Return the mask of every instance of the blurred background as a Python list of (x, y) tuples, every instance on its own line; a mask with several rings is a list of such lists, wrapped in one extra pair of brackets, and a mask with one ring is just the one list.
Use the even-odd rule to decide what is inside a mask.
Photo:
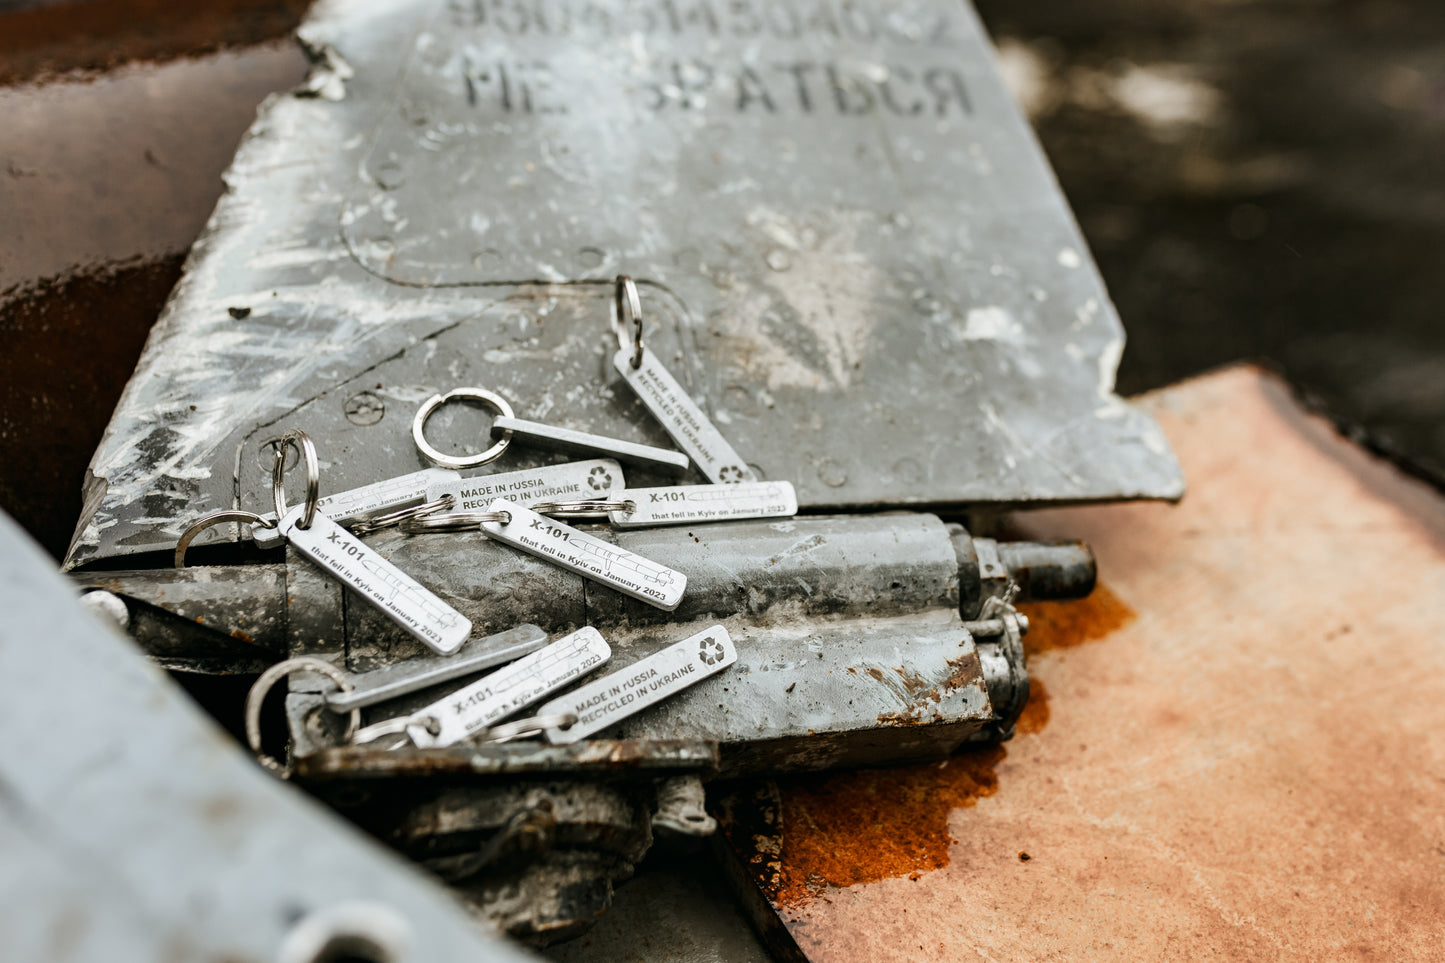
[[(981, 0), (976, 4), (997, 45), (1003, 71), (1035, 127), (1092, 248), (1129, 335), (1118, 382), (1125, 394), (1147, 390), (1236, 359), (1265, 360), (1357, 438), (1439, 485), (1445, 482), (1445, 329), (1438, 322), (1445, 275), (1445, 3), (1415, 0)], [(223, 187), (221, 176), (262, 98), (300, 82), (307, 63), (289, 36), (308, 6), (303, 0), (82, 0), (0, 0), (0, 504), (59, 558), (72, 532), (84, 470), (155, 318)]]

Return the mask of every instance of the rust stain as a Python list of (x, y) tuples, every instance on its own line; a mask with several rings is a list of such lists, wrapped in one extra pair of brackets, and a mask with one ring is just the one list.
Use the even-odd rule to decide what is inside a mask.
[(1049, 697), (1044, 684), (1034, 676), (1029, 679), (1029, 698), (1016, 724), (1016, 734), (1021, 735), (1038, 733), (1046, 726), (1050, 718)]
[(235, 629), (230, 632), (230, 636), (246, 643), (254, 644), (255, 640), (251, 635), (240, 629)]
[(998, 789), (996, 768), (1007, 752), (1001, 745), (965, 751), (944, 762), (894, 770), (866, 771), (801, 778), (780, 784), (782, 834), (780, 857), (767, 897), (775, 905), (792, 909), (808, 902), (824, 890), (904, 876), (912, 877), (948, 865), (950, 841), (948, 815), (956, 808), (972, 806)]
[(89, 0), (47, 5), (0, 15), (0, 84), (12, 84), (67, 72), (105, 70), (130, 61), (160, 62), (286, 37), (299, 23), (310, 0), (209, 0), (205, 3), (176, 3), (171, 0)]
[(1085, 599), (1020, 604), (1018, 609), (1030, 619), (1030, 629), (1023, 639), (1026, 654), (1030, 657), (1052, 650), (1072, 647), (1103, 638), (1133, 621), (1138, 614), (1101, 582)]
[(877, 715), (877, 722), (883, 726), (909, 726), (922, 725), (930, 721), (921, 715), (917, 715), (904, 712), (887, 712)]
[(921, 692), (928, 692), (925, 697), (934, 702), (938, 702), (940, 697), (936, 689), (932, 688), (928, 680), (916, 672), (911, 672), (904, 666), (899, 666), (894, 668), (907, 693), (911, 695), (916, 695)]
[(0, 461), (11, 467), (0, 473), (0, 503), (58, 559), (64, 552), (80, 509), (80, 484), (91, 453), (99, 443), (111, 411), (134, 366), (152, 322), (180, 273), (181, 255), (154, 260), (82, 269), (74, 274), (0, 292), (0, 329), (6, 337), (6, 350), (0, 353)]
[[(724, 809), (722, 823), (729, 842), (769, 903), (780, 910), (798, 910), (828, 890), (894, 878), (920, 879), (924, 874), (948, 865), (950, 858), (949, 816), (954, 810), (973, 806), (998, 790), (997, 768), (1007, 755), (1005, 746), (968, 748), (943, 762), (891, 769), (800, 776), (776, 781), (771, 792), (760, 790)], [(1048, 695), (1044, 685), (1034, 682), (1017, 730), (1020, 735), (1039, 732), (1049, 722)]]

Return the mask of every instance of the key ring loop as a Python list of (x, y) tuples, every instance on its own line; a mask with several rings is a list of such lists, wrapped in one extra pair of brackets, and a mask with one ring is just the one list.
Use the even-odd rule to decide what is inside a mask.
[(479, 455), (453, 456), (444, 454), (429, 443), (424, 436), (425, 423), (436, 410), (449, 401), (457, 400), (477, 402), (502, 417), (513, 418), (514, 412), (507, 400), (497, 393), (479, 387), (460, 387), (443, 394), (435, 395), (423, 402), (413, 419), (412, 434), (415, 445), (425, 457), (438, 466), (459, 470), (483, 466), (499, 458), (511, 442), (512, 430), (505, 430), (498, 441)]
[(535, 716), (488, 728), (473, 738), (474, 742), (493, 744), (505, 743), (517, 739), (544, 734), (548, 729), (569, 727), (577, 722), (579, 716), (572, 712)]
[[(404, 715), (374, 723), (358, 730), (352, 735), (350, 742), (354, 745), (363, 745), (388, 736), (397, 735), (408, 736), (408, 730), (413, 726), (419, 725), (432, 735), (438, 735), (441, 730), (440, 722), (434, 715), (428, 714)], [(405, 743), (398, 743), (387, 748), (397, 748)]]
[(350, 530), (357, 535), (369, 534), (414, 519), (423, 518), (452, 508), (455, 503), (455, 497), (447, 493), (440, 498), (414, 506), (383, 514), (364, 517), (355, 521), (349, 525)]
[(280, 436), (263, 442), (263, 447), (268, 445), (273, 447), (272, 486), (273, 500), (277, 522), (285, 517), (287, 510), (284, 488), (286, 470), (286, 451), (293, 446), (298, 449), (305, 464), (306, 476), (306, 492), (305, 511), (297, 526), (303, 530), (309, 529), (314, 519), (319, 498), (320, 468), (315, 445), (306, 433), (299, 429), (293, 429)]
[(185, 555), (190, 544), (205, 530), (215, 525), (230, 522), (238, 522), (261, 525), (266, 528), (276, 528), (276, 523), (252, 512), (236, 509), (222, 509), (205, 514), (192, 523), (184, 532), (177, 543), (174, 556), (174, 567), (178, 569), (185, 567)]
[[(625, 326), (629, 321), (634, 325), (633, 345), (633, 354), (630, 360), (630, 366), (635, 370), (641, 367), (643, 347), (642, 322), (639, 291), (633, 279), (627, 275), (618, 275), (616, 279), (615, 304), (619, 321)], [(621, 342), (621, 333), (619, 329), (619, 342)], [(622, 347), (628, 347), (623, 342)]]
[(636, 503), (629, 500), (581, 499), (569, 501), (546, 501), (534, 503), (530, 509), (536, 513), (556, 518), (583, 517), (603, 517), (612, 512), (632, 512), (636, 510)]
[(479, 531), (484, 523), (511, 524), (512, 514), (505, 511), (487, 512), (463, 512), (438, 514), (404, 520), (400, 524), (401, 531), (407, 534), (418, 534), (434, 532), (456, 532)]
[[(301, 656), (285, 660), (272, 666), (261, 674), (248, 692), (245, 708), (245, 733), (249, 747), (264, 767), (285, 776), (288, 768), (265, 753), (261, 745), (260, 714), (265, 697), (278, 681), (298, 671), (312, 671), (325, 676), (345, 692), (353, 691), (355, 686), (341, 670), (325, 660), (309, 656)], [(343, 741), (350, 742), (357, 733), (361, 718), (360, 708), (350, 710)]]

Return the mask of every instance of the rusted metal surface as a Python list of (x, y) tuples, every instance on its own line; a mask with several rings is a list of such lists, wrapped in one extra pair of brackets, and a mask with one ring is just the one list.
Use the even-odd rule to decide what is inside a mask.
[(638, 773), (715, 772), (718, 766), (717, 744), (694, 740), (650, 740), (596, 739), (560, 746), (532, 742), (430, 750), (424, 753), (402, 753), (362, 747), (330, 748), (296, 759), (296, 777), (309, 782), (448, 777), (505, 777), (565, 774), (570, 777), (635, 778)]
[[(1147, 397), (1189, 471), (1193, 494), (1181, 504), (1066, 509), (1012, 519), (1032, 538), (1067, 532), (1090, 540), (1108, 582), (1087, 601), (1029, 607), (1034, 697), (1008, 747), (971, 752), (935, 766), (780, 782), (771, 814), (746, 808), (729, 826), (737, 867), (768, 900), (788, 951), (810, 960), (954, 958), (967, 955), (1075, 959), (1094, 954), (1151, 959), (1331, 958), (1359, 954), (1427, 958), (1436, 952), (1444, 878), (1439, 765), (1445, 746), (1445, 498), (1343, 440), (1321, 419), (1305, 415), (1283, 386), (1248, 368), (1222, 372)], [(1395, 576), (1409, 571), (1407, 593)]]
[(831, 27), (800, 23), (791, 3), (670, 22), (669, 6), (598, 4), (601, 13), (524, 31), (515, 18), (540, 16), (525, 3), (504, 17), (487, 5), (357, 0), (323, 5), (303, 29), (315, 64), (310, 97), (272, 100), (236, 156), (224, 196), (96, 454), (71, 565), (172, 544), (181, 517), (242, 501), (258, 483), (254, 445), (282, 419), (319, 439), (336, 487), (418, 468), (404, 416), (349, 420), (346, 406), (363, 393), (382, 401), (367, 412), (406, 410), (437, 387), (482, 383), (511, 395), (520, 415), (654, 443), (662, 434), (605, 370), (611, 275), (624, 268), (643, 281), (650, 345), (678, 372), (755, 469), (796, 483), (802, 504), (815, 508), (1024, 503), (1179, 495), (1182, 481), (1158, 429), (1111, 393), (1122, 332), (1046, 167), (995, 73), (988, 48), (968, 8), (929, 0), (879, 10), (825, 5)]
[[(1009, 583), (1005, 555), (1023, 571), (1055, 572), (1045, 594), (1077, 593), (1092, 587), (1093, 558), (1077, 544), (1016, 546), (972, 537), (931, 515), (897, 513), (728, 523), (598, 534), (690, 575), (689, 596), (676, 613), (662, 614), (474, 534), (373, 534), (369, 544), (477, 622), (479, 635), (528, 621), (556, 635), (585, 623), (604, 628), (613, 650), (612, 669), (626, 666), (716, 621), (727, 625), (743, 657), (725, 672), (631, 719), (609, 734), (626, 739), (704, 738), (722, 744), (722, 770), (735, 775), (942, 757), (968, 738), (1006, 736), (1028, 687), (1023, 654), (988, 599), (973, 608), (984, 618), (966, 623), (960, 614), (964, 599), (978, 600), (984, 583)], [(134, 626), (144, 646), (179, 666), (204, 671), (217, 659), (215, 631), (244, 630), (259, 649), (328, 658), (356, 673), (422, 655), (416, 640), (348, 601), (340, 585), (294, 554), (284, 565), (206, 566), (184, 571), (79, 574), (79, 583), (115, 593), (148, 617)], [(328, 744), (326, 732), (309, 732), (320, 689), (298, 680), (291, 708), (298, 754), (306, 755)], [(442, 696), (434, 687), (367, 710), (370, 722), (407, 713)], [(185, 640), (191, 641), (192, 664), (185, 664)], [(172, 611), (176, 625), (166, 625), (163, 610)]]

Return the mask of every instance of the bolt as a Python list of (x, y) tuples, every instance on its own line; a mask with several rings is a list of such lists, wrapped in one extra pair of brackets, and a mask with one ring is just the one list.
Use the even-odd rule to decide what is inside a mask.
[(374, 425), (381, 421), (385, 413), (385, 404), (379, 396), (369, 391), (364, 391), (347, 400), (344, 410), (348, 421), (359, 426), (369, 426)]

